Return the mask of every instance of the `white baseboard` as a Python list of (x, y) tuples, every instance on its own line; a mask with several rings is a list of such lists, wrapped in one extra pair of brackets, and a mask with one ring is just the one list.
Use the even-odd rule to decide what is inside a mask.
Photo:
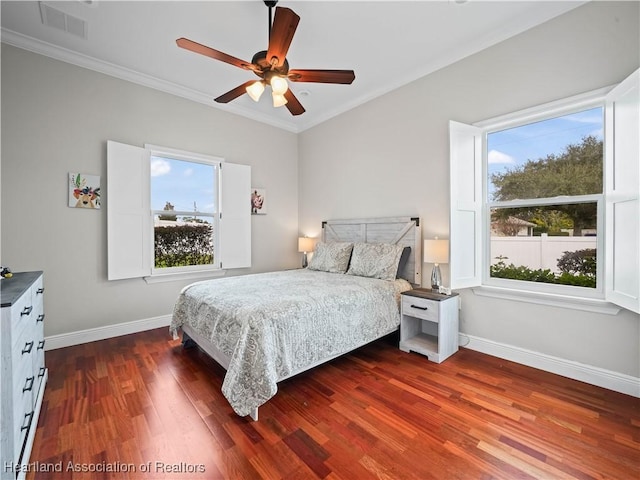
[[(165, 315), (156, 317), (123, 323), (62, 334), (54, 335), (46, 337), (45, 346), (45, 351), (76, 345), (144, 331), (162, 327), (168, 327), (171, 321), (171, 315)], [(167, 328), (167, 337), (170, 335)]]
[(640, 378), (634, 377), (620, 373), (548, 355), (509, 345), (496, 342), (482, 338), (464, 334), (460, 334), (460, 345), (470, 349), (476, 351), (552, 373), (636, 397), (640, 397)]

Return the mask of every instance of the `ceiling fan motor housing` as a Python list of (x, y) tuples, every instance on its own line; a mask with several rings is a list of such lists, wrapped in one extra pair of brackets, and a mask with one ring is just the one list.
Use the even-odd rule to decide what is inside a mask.
[(267, 59), (267, 50), (262, 51), (258, 52), (252, 57), (251, 63), (260, 67), (260, 72), (255, 71), (256, 75), (260, 76), (264, 78), (265, 74), (270, 71), (276, 74), (284, 76), (288, 75), (289, 69), (289, 65), (287, 60), (285, 59), (284, 63), (279, 67), (272, 65)]

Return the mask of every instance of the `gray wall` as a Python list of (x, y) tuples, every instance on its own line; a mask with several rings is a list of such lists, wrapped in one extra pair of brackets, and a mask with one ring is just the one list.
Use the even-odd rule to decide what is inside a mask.
[[(49, 336), (171, 314), (177, 293), (188, 281), (148, 285), (141, 279), (107, 282), (106, 277), (106, 204), (98, 212), (67, 207), (67, 172), (101, 175), (103, 193), (106, 189), (106, 141), (113, 140), (140, 146), (149, 143), (220, 156), (231, 162), (251, 165), (253, 186), (267, 189), (268, 215), (252, 217), (252, 269), (228, 272), (232, 275), (298, 266), (297, 239), (298, 234), (297, 135), (213, 108), (2, 44), (2, 263), (15, 271), (44, 270), (47, 294), (45, 301), (46, 316), (45, 334)], [(278, 149), (267, 149), (264, 145), (277, 145)]]
[[(317, 226), (324, 219), (376, 216), (417, 215), (423, 220), (423, 236), (448, 238), (449, 192), (448, 120), (472, 123), (620, 82), (639, 67), (639, 4), (634, 2), (588, 4), (506, 41), (414, 82), (299, 135), (300, 230), (310, 235), (319, 233)], [(485, 339), (638, 377), (640, 373), (640, 343), (639, 316), (628, 311), (612, 316), (476, 296), (470, 291), (462, 291), (461, 332)], [(425, 269), (425, 284), (430, 276)]]

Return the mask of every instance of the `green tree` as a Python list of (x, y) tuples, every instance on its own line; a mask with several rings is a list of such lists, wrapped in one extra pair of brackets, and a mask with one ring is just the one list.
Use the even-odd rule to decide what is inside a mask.
[[(524, 164), (502, 173), (491, 174), (491, 180), (495, 188), (493, 195), (493, 201), (505, 201), (517, 199), (527, 199), (594, 194), (603, 193), (603, 142), (592, 136), (585, 136), (580, 144), (569, 144), (560, 155), (551, 154), (541, 159), (529, 160)], [(596, 224), (597, 211), (594, 203), (559, 205), (543, 208), (538, 207), (510, 209), (499, 209), (496, 214), (498, 218), (513, 216), (530, 221), (535, 217), (543, 222), (546, 215), (551, 222), (553, 215), (557, 226), (558, 219), (556, 211), (565, 215), (573, 222), (574, 235), (579, 236), (584, 228), (593, 228)], [(549, 230), (553, 230), (549, 225), (545, 225)]]

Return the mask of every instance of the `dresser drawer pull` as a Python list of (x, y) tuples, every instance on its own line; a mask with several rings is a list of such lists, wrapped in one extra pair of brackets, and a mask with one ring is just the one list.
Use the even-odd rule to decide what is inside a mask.
[(21, 431), (26, 430), (29, 428), (34, 414), (34, 410), (30, 412), (25, 414), (24, 419), (23, 426), (21, 426)]
[(30, 353), (34, 345), (34, 342), (32, 341), (30, 342), (26, 342), (24, 347), (21, 353), (23, 354), (28, 353)]
[(37, 294), (41, 294), (44, 293), (44, 287), (40, 287), (42, 288), (38, 288), (36, 292)]
[(37, 350), (39, 350), (43, 349), (45, 344), (45, 340), (40, 340), (37, 347)]
[(35, 378), (36, 377), (32, 376), (27, 378), (26, 379), (25, 385), (22, 390), (24, 394), (24, 392), (31, 391), (33, 387)]
[(40, 367), (38, 375), (38, 377), (43, 377), (45, 373), (46, 369), (45, 367)]
[(31, 311), (33, 310), (33, 306), (27, 306), (29, 307), (24, 307), (24, 308), (20, 315), (22, 316), (26, 315), (30, 315)]
[(43, 322), (45, 317), (45, 314), (41, 314), (37, 317), (36, 322), (36, 323), (41, 322)]
[(415, 305), (413, 305), (412, 303), (411, 308), (413, 308), (425, 311), (428, 310), (428, 307), (423, 307)]

